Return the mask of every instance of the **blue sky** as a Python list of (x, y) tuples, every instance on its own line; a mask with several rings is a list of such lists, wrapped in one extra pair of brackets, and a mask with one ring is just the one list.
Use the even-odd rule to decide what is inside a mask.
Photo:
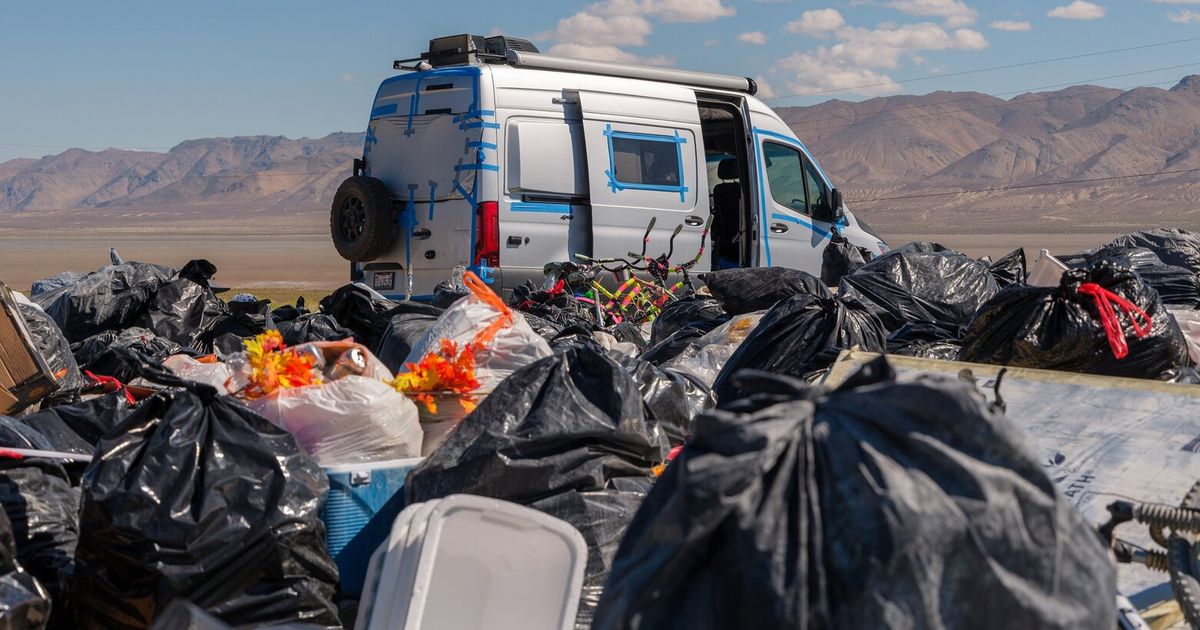
[(208, 1), (194, 4), (132, 0), (123, 2), (9, 2), (0, 26), (0, 161), (58, 153), (68, 147), (166, 150), (186, 138), (262, 134), (313, 137), (363, 129), (377, 82), (391, 74), (391, 60), (421, 52), (430, 37), (461, 32), (500, 32), (533, 38), (543, 51), (658, 64), (757, 77), (776, 105), (813, 103), (835, 97), (856, 100), (884, 94), (967, 89), (1002, 95), (1044, 86), (1089, 82), (1118, 87), (1169, 85), (1185, 74), (1200, 73), (1200, 40), (1005, 70), (946, 76), (981, 68), (1200, 37), (1200, 0), (831, 0), (826, 2), (801, 0), (461, 0), (457, 2)]

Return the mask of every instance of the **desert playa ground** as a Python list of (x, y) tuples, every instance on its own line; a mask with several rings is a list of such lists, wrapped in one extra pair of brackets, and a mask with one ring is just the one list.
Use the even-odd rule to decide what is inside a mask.
[[(279, 290), (315, 291), (337, 287), (348, 281), (349, 265), (336, 253), (326, 233), (260, 234), (232, 233), (124, 232), (74, 230), (68, 235), (39, 230), (0, 229), (0, 281), (18, 290), (27, 290), (33, 281), (67, 270), (83, 272), (93, 270), (108, 263), (108, 248), (115, 247), (124, 259), (178, 266), (192, 258), (207, 258), (218, 267), (217, 281), (226, 286)], [(1055, 234), (972, 234), (894, 233), (884, 232), (883, 236), (893, 246), (916, 240), (935, 241), (975, 256), (998, 256), (1023, 246), (1032, 260), (1042, 248), (1058, 253), (1072, 253), (1101, 244), (1117, 233)]]

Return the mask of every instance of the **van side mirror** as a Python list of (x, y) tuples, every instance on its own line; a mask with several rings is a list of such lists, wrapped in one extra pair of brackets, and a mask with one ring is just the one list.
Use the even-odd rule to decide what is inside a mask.
[(843, 203), (843, 196), (841, 192), (838, 188), (832, 188), (829, 195), (829, 207), (821, 209), (823, 215), (815, 218), (832, 223), (837, 223), (841, 221), (844, 216)]

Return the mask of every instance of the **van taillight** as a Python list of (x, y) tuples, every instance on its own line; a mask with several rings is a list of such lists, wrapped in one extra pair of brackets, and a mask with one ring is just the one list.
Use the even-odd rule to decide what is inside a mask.
[(477, 266), (484, 265), (496, 268), (499, 264), (499, 214), (498, 201), (484, 201), (478, 203), (476, 207), (475, 242), (475, 250), (473, 254), (473, 264)]

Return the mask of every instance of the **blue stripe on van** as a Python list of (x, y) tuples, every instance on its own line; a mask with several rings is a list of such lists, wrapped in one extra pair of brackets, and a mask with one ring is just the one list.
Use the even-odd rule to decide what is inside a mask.
[(772, 219), (787, 221), (800, 225), (807, 228), (817, 234), (823, 237), (829, 236), (829, 232), (815, 226), (811, 223), (782, 213), (773, 213), (771, 216)]
[(567, 214), (571, 214), (571, 206), (567, 204), (539, 203), (529, 202), (515, 202), (511, 204), (511, 210), (515, 212), (533, 212), (546, 213)]
[(391, 104), (383, 105), (374, 108), (371, 113), (371, 118), (376, 118), (397, 112), (398, 106), (395, 102)]

